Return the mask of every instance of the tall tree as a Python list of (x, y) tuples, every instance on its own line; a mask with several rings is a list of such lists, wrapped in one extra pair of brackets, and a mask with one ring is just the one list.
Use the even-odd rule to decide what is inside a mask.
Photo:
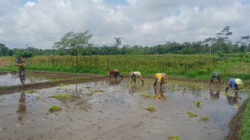
[(210, 37), (208, 38), (206, 38), (203, 42), (204, 45), (210, 47), (209, 51), (211, 55), (212, 51), (212, 45), (216, 42), (216, 38)]
[(9, 48), (4, 45), (5, 44), (0, 44), (0, 56), (7, 56), (8, 54)]
[(241, 39), (240, 44), (245, 47), (246, 53), (250, 44), (250, 35), (245, 35), (247, 36), (242, 36)]
[(112, 46), (117, 47), (121, 45), (121, 38), (115, 38), (116, 43)]
[(220, 49), (221, 52), (222, 50), (222, 44), (224, 43), (226, 43), (224, 42), (228, 40), (230, 35), (232, 35), (231, 29), (230, 26), (227, 26), (223, 28), (220, 32), (216, 34), (218, 43), (219, 43)]
[(75, 33), (71, 31), (71, 32), (66, 33), (61, 39), (61, 40), (55, 43), (54, 42), (54, 47), (58, 49), (70, 49), (74, 51), (76, 55), (76, 64), (78, 67), (78, 57), (80, 49), (81, 49), (88, 46), (89, 44), (89, 40), (91, 39), (92, 35), (89, 34), (88, 31), (83, 32)]

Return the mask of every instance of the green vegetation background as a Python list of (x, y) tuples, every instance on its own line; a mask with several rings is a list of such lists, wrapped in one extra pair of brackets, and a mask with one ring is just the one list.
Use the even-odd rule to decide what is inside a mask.
[[(122, 74), (127, 74), (132, 71), (140, 71), (144, 75), (150, 75), (154, 74), (158, 72), (164, 72), (172, 76), (206, 79), (210, 77), (211, 73), (214, 71), (220, 72), (222, 75), (222, 79), (228, 79), (232, 77), (237, 77), (246, 80), (250, 80), (250, 55), (234, 56), (204, 55), (185, 55), (170, 54), (166, 55), (102, 55), (80, 56), (77, 57), (68, 55), (64, 56), (36, 56), (29, 58), (25, 59), (27, 62), (27, 70), (55, 71), (77, 73), (107, 74), (108, 70), (113, 69), (119, 69)], [(1, 64), (0, 65), (0, 71), (16, 71), (18, 67), (15, 67), (15, 57), (0, 57)]]
[[(239, 134), (238, 134), (241, 140), (249, 140), (250, 136), (250, 98), (248, 98), (248, 99), (245, 110), (244, 111), (242, 114), (240, 122), (240, 129)], [(248, 97), (250, 97), (250, 92), (249, 95)]]

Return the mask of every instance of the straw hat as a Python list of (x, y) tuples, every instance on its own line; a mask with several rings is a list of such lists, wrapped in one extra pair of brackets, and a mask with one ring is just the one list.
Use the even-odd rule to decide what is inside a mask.
[(235, 81), (237, 85), (243, 85), (243, 83), (241, 79), (237, 78), (236, 77)]

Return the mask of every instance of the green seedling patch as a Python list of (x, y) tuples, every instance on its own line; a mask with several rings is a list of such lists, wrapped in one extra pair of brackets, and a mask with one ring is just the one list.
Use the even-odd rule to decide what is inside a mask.
[(227, 92), (226, 94), (225, 92), (225, 94), (228, 98), (231, 94)]
[(140, 95), (143, 96), (145, 98), (153, 98), (155, 96), (147, 93), (143, 93), (143, 94)]
[(30, 89), (26, 91), (26, 93), (31, 94), (32, 94), (37, 91)]
[(51, 97), (53, 98), (60, 99), (71, 98), (71, 94), (55, 94)]
[(202, 117), (201, 115), (201, 120), (205, 121), (209, 120), (209, 119), (208, 115), (203, 115)]
[(179, 136), (169, 136), (168, 139), (171, 140), (180, 140)]
[(59, 84), (60, 87), (64, 86), (66, 86), (62, 83)]
[(191, 118), (198, 116), (197, 115), (191, 112), (186, 112), (189, 116)]
[(196, 101), (192, 101), (192, 102), (196, 107), (200, 107), (200, 105), (202, 102), (202, 100), (198, 100), (196, 103)]
[(56, 105), (52, 105), (51, 107), (50, 105), (49, 112), (51, 113), (61, 110), (61, 108), (60, 107)]
[(154, 106), (149, 106), (148, 108), (142, 107), (143, 110), (146, 110), (150, 112), (155, 112), (156, 110)]

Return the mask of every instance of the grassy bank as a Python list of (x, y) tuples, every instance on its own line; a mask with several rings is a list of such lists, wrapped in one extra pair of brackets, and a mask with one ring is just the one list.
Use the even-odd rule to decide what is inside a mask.
[(240, 125), (239, 136), (240, 140), (249, 140), (250, 136), (250, 94), (249, 92), (248, 100), (246, 104), (246, 107), (244, 111), (241, 116)]
[[(107, 74), (107, 70), (116, 68), (120, 70), (123, 74), (127, 74), (131, 71), (140, 71), (144, 75), (151, 75), (158, 72), (164, 72), (172, 76), (177, 76), (191, 78), (199, 78), (204, 79), (210, 77), (211, 72), (216, 71), (221, 72), (223, 79), (227, 79), (231, 77), (238, 77), (246, 80), (250, 79), (250, 56), (242, 57), (225, 57), (202, 55), (109, 55), (103, 56), (95, 55), (93, 56), (80, 56), (77, 63), (74, 56), (37, 56), (27, 59), (28, 64), (27, 67), (28, 70), (58, 71), (63, 72), (84, 73), (103, 74)], [(1, 57), (0, 61), (2, 60), (6, 62), (4, 66), (0, 66), (0, 70), (4, 71), (12, 71), (17, 69), (14, 65), (15, 59), (10, 57)]]

